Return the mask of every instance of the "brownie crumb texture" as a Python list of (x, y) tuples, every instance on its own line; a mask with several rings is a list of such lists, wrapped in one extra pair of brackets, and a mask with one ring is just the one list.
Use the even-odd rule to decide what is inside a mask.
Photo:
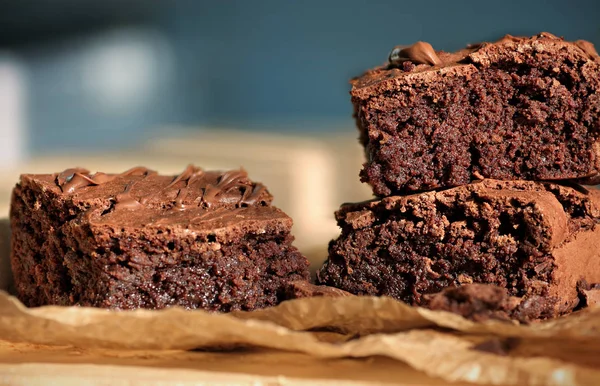
[(584, 41), (568, 42), (547, 32), (531, 37), (506, 36), (493, 43), (476, 43), (454, 53), (437, 51), (425, 41), (392, 49), (386, 65), (368, 71), (351, 81), (354, 115), (367, 159), (359, 177), (372, 187), (376, 200), (344, 205), (335, 213), (342, 234), (329, 244), (329, 257), (317, 273), (317, 283), (338, 288), (357, 295), (389, 296), (412, 305), (454, 312), (476, 321), (495, 319), (528, 322), (560, 316), (600, 301), (598, 288), (580, 283), (600, 283), (600, 191), (579, 184), (600, 184), (600, 57), (591, 43)]
[(13, 192), (10, 218), (12, 230), (11, 261), (18, 297), (26, 306), (57, 305), (75, 305), (123, 309), (144, 308), (157, 309), (172, 306), (215, 311), (248, 310), (274, 305), (285, 299), (286, 284), (290, 280), (309, 280), (308, 261), (292, 246), (291, 219), (271, 204), (272, 197), (265, 187), (248, 179), (245, 171), (211, 172), (191, 166), (178, 176), (163, 176), (144, 168), (135, 168), (120, 174), (91, 173), (83, 169), (71, 169), (52, 175), (23, 175)]
[[(479, 317), (481, 310), (493, 310), (494, 317), (514, 317), (523, 321), (553, 317), (572, 311), (579, 303), (577, 281), (600, 282), (600, 230), (597, 226), (600, 216), (600, 192), (594, 189), (580, 190), (552, 183), (486, 180), (438, 192), (428, 192), (405, 196), (393, 196), (378, 200), (342, 206), (336, 215), (342, 234), (329, 245), (329, 257), (317, 275), (318, 284), (333, 286), (357, 295), (386, 295), (413, 305), (421, 305), (454, 310), (461, 314)], [(470, 284), (491, 284), (478, 292), (479, 287), (458, 288), (432, 299), (427, 296), (452, 288)], [(461, 296), (470, 300), (458, 301)]]
[(559, 180), (572, 179), (596, 184), (600, 167), (600, 60), (592, 44), (584, 41), (567, 42), (548, 33), (543, 33), (531, 38), (505, 37), (497, 42), (476, 44), (454, 53), (436, 51), (428, 44), (420, 42), (412, 46), (392, 50), (389, 65), (374, 69), (353, 80), (351, 93), (356, 120), (368, 160), (360, 174), (362, 181), (371, 184), (375, 195), (384, 196), (464, 185), (482, 177), (506, 180)]

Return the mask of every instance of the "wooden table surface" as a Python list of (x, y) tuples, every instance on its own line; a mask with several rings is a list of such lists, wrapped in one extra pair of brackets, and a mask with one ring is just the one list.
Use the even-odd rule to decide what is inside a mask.
[(211, 384), (292, 385), (315, 384), (357, 385), (362, 384), (437, 385), (456, 385), (426, 375), (411, 368), (405, 364), (388, 358), (380, 357), (361, 359), (317, 359), (303, 354), (261, 350), (254, 350), (230, 352), (142, 351), (90, 350), (68, 347), (53, 347), (0, 341), (0, 385), (45, 385), (49, 384), (66, 385), (157, 385), (176, 384), (180, 385)]

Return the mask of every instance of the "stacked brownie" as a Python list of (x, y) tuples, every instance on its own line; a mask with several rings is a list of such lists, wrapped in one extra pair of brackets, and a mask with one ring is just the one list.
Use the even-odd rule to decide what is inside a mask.
[[(335, 215), (342, 232), (339, 238), (330, 243), (329, 257), (318, 274), (318, 282), (358, 294), (387, 295), (411, 304), (468, 313), (477, 308), (514, 319), (532, 320), (557, 316), (573, 311), (580, 303), (578, 287), (600, 281), (600, 193), (593, 188), (585, 188), (578, 184), (593, 184), (600, 180), (600, 59), (590, 42), (567, 42), (546, 32), (530, 38), (507, 36), (494, 43), (477, 43), (452, 54), (434, 50), (430, 44), (422, 42), (392, 50), (387, 65), (374, 69), (353, 80), (351, 93), (356, 119), (367, 160), (360, 175), (379, 198), (366, 202), (343, 205)], [(482, 291), (480, 284), (492, 285), (491, 289)]]
[(47, 304), (88, 306), (123, 309), (144, 308), (158, 309), (174, 305), (216, 311), (249, 310), (274, 305), (285, 299), (290, 282), (309, 280), (308, 261), (292, 245), (293, 238), (290, 233), (292, 221), (286, 214), (271, 205), (272, 196), (262, 184), (251, 181), (244, 170), (213, 172), (190, 166), (177, 176), (164, 176), (140, 166), (119, 174), (91, 173), (87, 170), (76, 168), (53, 174), (23, 175), (13, 192), (11, 207), (11, 262), (18, 296), (26, 306), (38, 306)]

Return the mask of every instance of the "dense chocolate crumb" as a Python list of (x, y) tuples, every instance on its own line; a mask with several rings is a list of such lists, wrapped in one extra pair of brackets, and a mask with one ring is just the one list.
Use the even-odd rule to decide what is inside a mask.
[[(328, 259), (316, 275), (318, 284), (328, 285), (359, 295), (386, 295), (413, 305), (436, 305), (440, 309), (450, 309), (473, 318), (488, 311), (495, 317), (526, 321), (549, 318), (571, 312), (579, 303), (577, 281), (583, 279), (600, 283), (600, 226), (600, 192), (595, 189), (581, 190), (557, 184), (520, 181), (483, 180), (479, 182), (450, 189), (404, 196), (393, 196), (367, 202), (343, 205), (336, 215), (342, 234), (330, 243)], [(479, 292), (473, 287), (459, 287), (474, 283), (495, 285)], [(433, 299), (427, 297), (449, 287), (458, 287)]]
[(367, 160), (361, 173), (361, 180), (370, 184), (375, 194), (381, 196), (464, 185), (481, 177), (508, 180), (559, 180), (572, 179), (591, 184), (599, 182), (600, 160), (600, 60), (591, 43), (580, 41), (571, 44), (546, 32), (530, 38), (508, 36), (495, 43), (479, 44), (455, 53), (427, 50), (423, 44), (393, 51), (390, 65), (371, 70), (352, 81), (352, 100), (361, 141), (365, 149)]
[(53, 175), (24, 175), (13, 191), (10, 216), (12, 229), (11, 260), (18, 297), (28, 307), (48, 304), (89, 306), (124, 309), (178, 306), (216, 311), (249, 310), (274, 305), (285, 299), (285, 290), (288, 280), (309, 280), (308, 261), (292, 245), (293, 238), (290, 234), (292, 220), (280, 210), (270, 205), (272, 197), (262, 185), (249, 180), (244, 171), (208, 172), (190, 166), (178, 176), (163, 176), (141, 167), (116, 175), (100, 173), (90, 174), (86, 169), (72, 169)]

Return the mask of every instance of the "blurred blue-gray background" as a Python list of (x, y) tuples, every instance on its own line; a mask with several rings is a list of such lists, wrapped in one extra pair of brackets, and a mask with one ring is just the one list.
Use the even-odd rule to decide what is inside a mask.
[[(161, 127), (229, 126), (244, 130), (267, 130), (312, 132), (352, 126), (347, 80), (365, 69), (384, 62), (391, 46), (426, 40), (437, 49), (454, 50), (473, 42), (496, 39), (504, 34), (531, 35), (544, 30), (570, 39), (585, 39), (600, 45), (600, 0), (495, 1), (369, 1), (365, 0), (243, 1), (167, 1), (3, 0), (0, 7), (0, 87), (6, 90), (0, 93), (0, 104), (11, 105), (0, 112), (6, 116), (23, 114), (21, 118), (6, 119), (0, 123), (28, 132), (24, 142), (28, 151), (41, 153), (71, 149), (100, 149), (131, 146), (142, 139), (160, 134)], [(6, 102), (14, 94), (19, 102)], [(4, 140), (15, 134), (4, 133)]]

